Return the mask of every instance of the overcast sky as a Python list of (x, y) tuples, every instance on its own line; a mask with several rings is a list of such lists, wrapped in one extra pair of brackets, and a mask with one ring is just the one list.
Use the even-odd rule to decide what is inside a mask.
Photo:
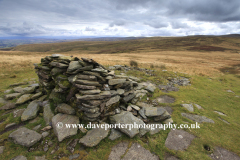
[(0, 37), (11, 36), (175, 36), (198, 35), (209, 35), (240, 34), (240, 0), (0, 0)]

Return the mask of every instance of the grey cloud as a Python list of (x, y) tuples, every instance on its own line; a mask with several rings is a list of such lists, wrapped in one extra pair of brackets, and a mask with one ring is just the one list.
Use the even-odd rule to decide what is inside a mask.
[(85, 31), (96, 31), (96, 29), (95, 28), (87, 27), (86, 26)]
[(169, 24), (166, 22), (165, 22), (154, 20), (151, 21), (143, 23), (146, 25), (148, 25), (154, 28), (161, 28), (168, 27)]
[(186, 23), (184, 23), (176, 21), (175, 22), (171, 22), (171, 25), (173, 29), (187, 28), (189, 28), (188, 24)]
[(127, 23), (123, 20), (119, 20), (115, 21), (109, 24), (109, 27), (119, 26), (123, 26)]

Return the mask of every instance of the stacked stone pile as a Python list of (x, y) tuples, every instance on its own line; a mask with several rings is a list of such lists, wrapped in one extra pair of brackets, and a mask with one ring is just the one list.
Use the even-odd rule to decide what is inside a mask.
[[(92, 59), (82, 58), (80, 59), (56, 54), (42, 58), (40, 64), (34, 64), (37, 73), (39, 77), (39, 83), (41, 91), (45, 94), (50, 94), (49, 99), (51, 99), (61, 107), (57, 107), (57, 112), (68, 113), (67, 111), (64, 111), (64, 107), (69, 106), (68, 108), (74, 108), (74, 111), (68, 111), (72, 114), (76, 114), (81, 118), (88, 121), (98, 121), (106, 118), (106, 117), (118, 114), (123, 110), (132, 112), (134, 116), (139, 116), (147, 121), (144, 114), (144, 110), (135, 105), (147, 92), (154, 92), (155, 86), (148, 83), (137, 83), (140, 81), (138, 78), (124, 75), (115, 75), (114, 72), (107, 69)], [(66, 103), (70, 104), (70, 106), (65, 104)]]

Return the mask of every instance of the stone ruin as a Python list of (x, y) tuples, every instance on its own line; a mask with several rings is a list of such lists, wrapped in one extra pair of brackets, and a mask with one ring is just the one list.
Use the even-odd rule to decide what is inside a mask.
[[(36, 72), (39, 78), (39, 83), (31, 85), (25, 88), (15, 88), (17, 93), (6, 95), (7, 99), (11, 95), (16, 94), (20, 94), (16, 104), (19, 105), (31, 101), (21, 116), (21, 120), (25, 121), (33, 119), (42, 113), (47, 126), (47, 131), (52, 126), (55, 134), (60, 142), (66, 138), (77, 134), (79, 128), (72, 128), (65, 131), (58, 127), (60, 121), (62, 125), (69, 124), (90, 123), (95, 124), (142, 124), (152, 124), (173, 123), (171, 116), (164, 107), (156, 107), (141, 100), (144, 96), (154, 92), (156, 88), (154, 84), (147, 82), (142, 82), (138, 77), (128, 76), (124, 74), (116, 75), (114, 70), (110, 70), (106, 68), (92, 59), (84, 58), (80, 58), (69, 56), (65, 56), (58, 54), (51, 55), (41, 59), (41, 63), (34, 64)], [(78, 141), (88, 147), (96, 146), (102, 139), (108, 136), (110, 129), (105, 130), (100, 128), (96, 128), (89, 131), (84, 128), (80, 128), (80, 131), (87, 134)], [(138, 134), (142, 136), (148, 132), (153, 135), (162, 129), (151, 130), (147, 128), (133, 128), (130, 130), (127, 128), (118, 128), (112, 130), (109, 139), (114, 140), (123, 133), (132, 138)], [(17, 130), (8, 136), (16, 143), (29, 147), (36, 143), (40, 138), (40, 134), (34, 142), (26, 137), (17, 137), (19, 131)], [(30, 136), (32, 132), (25, 128), (26, 132)], [(25, 141), (20, 143), (19, 139)]]

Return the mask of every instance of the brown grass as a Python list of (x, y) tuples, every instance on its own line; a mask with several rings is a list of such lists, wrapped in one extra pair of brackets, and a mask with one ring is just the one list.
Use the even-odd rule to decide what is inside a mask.
[[(124, 64), (129, 65), (129, 61), (133, 60), (138, 62), (138, 67), (164, 66), (169, 70), (190, 74), (211, 75), (222, 72), (222, 69), (234, 66), (239, 66), (240, 62), (240, 54), (237, 53), (240, 51), (240, 39), (226, 39), (226, 41), (222, 38), (215, 39), (211, 38), (206, 39), (200, 38), (175, 38), (169, 39), (145, 38), (147, 39), (133, 40), (127, 42), (75, 42), (67, 42), (68, 51), (61, 50), (61, 54), (71, 56), (92, 58), (93, 59), (104, 65)], [(3, 75), (10, 71), (19, 70), (23, 70), (26, 68), (33, 68), (33, 63), (39, 63), (42, 57), (44, 57), (53, 53), (59, 53), (54, 51), (45, 52), (15, 51), (0, 51), (0, 74)], [(102, 47), (107, 47), (108, 48), (112, 46), (109, 50), (114, 50), (114, 48), (120, 52), (113, 54), (104, 53)], [(14, 49), (30, 47), (33, 51), (35, 46), (39, 48), (42, 46), (38, 44), (36, 45), (29, 45), (19, 46)], [(43, 48), (47, 46), (48, 50), (50, 46), (59, 46), (59, 42), (55, 44), (42, 44)], [(166, 49), (166, 50), (153, 49), (154, 47), (159, 46)], [(74, 49), (74, 46), (82, 47), (82, 50), (78, 50)], [(135, 47), (141, 43), (143, 47)], [(236, 67), (237, 74), (240, 67)], [(64, 49), (65, 42), (61, 45)], [(175, 46), (181, 46), (180, 50)], [(157, 69), (161, 69), (161, 67), (154, 67)], [(73, 49), (69, 49), (71, 44)], [(134, 51), (130, 50), (134, 47)], [(80, 43), (80, 46), (77, 45)], [(106, 46), (103, 45), (106, 43)]]

